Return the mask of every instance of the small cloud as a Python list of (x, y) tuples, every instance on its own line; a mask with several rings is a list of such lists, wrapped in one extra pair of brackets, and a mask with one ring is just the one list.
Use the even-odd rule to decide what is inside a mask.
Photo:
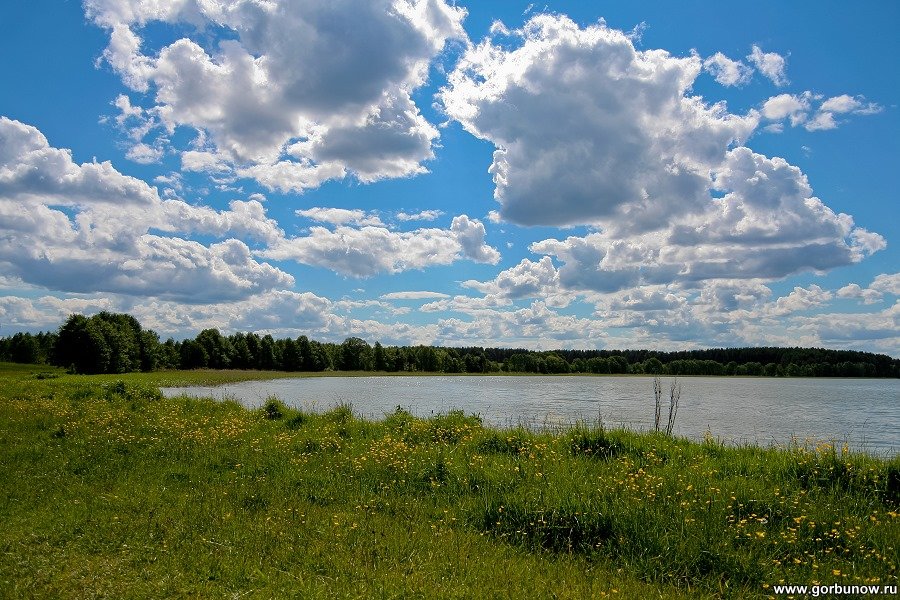
[(500, 253), (494, 248), (485, 243), (485, 227), (480, 221), (469, 219), (467, 215), (461, 215), (453, 218), (451, 229), (462, 249), (463, 254), (474, 261), (482, 263), (497, 264), (500, 260)]
[(429, 291), (402, 291), (384, 294), (380, 298), (384, 300), (413, 300), (436, 299), (445, 299), (451, 297), (447, 294)]
[[(767, 120), (776, 121), (789, 120), (792, 127), (801, 126), (808, 131), (832, 130), (838, 127), (843, 122), (836, 120), (836, 115), (864, 115), (875, 114), (881, 111), (882, 107), (876, 103), (866, 102), (863, 96), (852, 97), (846, 94), (830, 98), (821, 102), (816, 110), (812, 105), (824, 97), (808, 90), (798, 95), (784, 93), (771, 97), (763, 103), (761, 113)], [(779, 133), (783, 130), (783, 123), (773, 123), (763, 128), (767, 131)]]
[(348, 209), (321, 207), (313, 207), (309, 209), (296, 210), (294, 214), (319, 222), (327, 223), (333, 225), (341, 225), (349, 223), (360, 226), (383, 226), (383, 224), (377, 215), (357, 209)]
[(641, 22), (633, 27), (632, 30), (627, 33), (627, 37), (635, 43), (641, 43), (644, 32), (649, 28), (646, 22)]
[(175, 191), (179, 192), (183, 190), (183, 179), (180, 173), (173, 172), (168, 175), (161, 175), (157, 176), (153, 179), (154, 183), (171, 187)]
[(844, 94), (827, 99), (822, 102), (817, 112), (804, 126), (809, 131), (835, 129), (840, 123), (835, 119), (835, 115), (853, 114), (866, 115), (876, 114), (884, 110), (880, 105), (870, 102), (866, 102), (862, 95), (854, 97)]
[(489, 31), (491, 35), (498, 35), (496, 34), (505, 35), (509, 35), (510, 31), (502, 21), (494, 20), (491, 25)]
[(847, 299), (857, 299), (867, 305), (874, 304), (880, 301), (883, 296), (880, 291), (872, 289), (864, 289), (856, 283), (852, 283), (839, 289), (836, 293), (836, 297)]
[(864, 96), (859, 96), (853, 97), (846, 94), (826, 99), (819, 108), (820, 111), (835, 113), (874, 114), (882, 111), (883, 109), (880, 105), (870, 102), (866, 102)]
[(750, 62), (765, 76), (773, 82), (777, 87), (783, 87), (789, 83), (785, 73), (786, 61), (784, 57), (774, 52), (768, 53), (762, 51), (759, 46), (753, 44), (751, 53), (747, 57)]
[(215, 153), (201, 150), (190, 150), (181, 153), (182, 165), (182, 170), (187, 171), (201, 172), (220, 173), (229, 172), (230, 170), (223, 158)]
[(305, 236), (279, 240), (266, 249), (258, 252), (259, 256), (277, 260), (294, 260), (300, 263), (327, 268), (344, 275), (362, 278), (385, 272), (394, 273), (440, 265), (448, 265), (465, 258), (476, 262), (494, 264), (500, 260), (500, 252), (485, 243), (485, 232), (483, 224), (464, 215), (454, 217), (450, 229), (424, 228), (402, 232), (393, 231), (382, 224), (367, 224), (367, 219), (378, 218), (361, 212), (342, 209), (313, 208), (296, 211), (296, 214), (333, 225), (335, 227), (312, 226)]
[(765, 118), (774, 121), (779, 121), (789, 117), (792, 126), (796, 126), (806, 121), (810, 108), (811, 92), (805, 92), (799, 95), (787, 94), (782, 94), (771, 97), (765, 101), (762, 107), (762, 113)]
[(714, 55), (704, 60), (703, 65), (704, 69), (708, 72), (722, 85), (728, 87), (745, 85), (751, 80), (753, 73), (753, 69), (740, 61), (735, 61), (729, 58), (719, 51)]
[(130, 147), (126, 154), (126, 158), (134, 162), (141, 164), (151, 164), (159, 162), (164, 152), (159, 148), (153, 147), (143, 143), (138, 143)]
[(835, 121), (833, 113), (827, 112), (818, 112), (804, 124), (804, 128), (808, 131), (828, 130), (837, 128), (837, 122)]
[(439, 210), (424, 210), (417, 213), (412, 213), (400, 212), (396, 215), (399, 220), (404, 221), (431, 221), (435, 220), (444, 214), (444, 212)]

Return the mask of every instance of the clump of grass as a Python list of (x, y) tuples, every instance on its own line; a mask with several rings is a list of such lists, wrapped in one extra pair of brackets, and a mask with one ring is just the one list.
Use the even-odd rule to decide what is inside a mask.
[(476, 443), (475, 448), (478, 452), (486, 454), (505, 454), (514, 456), (527, 450), (528, 444), (528, 440), (532, 437), (529, 432), (522, 430), (494, 431), (489, 430), (484, 432), (478, 439)]
[(292, 430), (296, 430), (300, 428), (309, 421), (309, 416), (305, 412), (301, 411), (295, 411), (286, 421), (285, 423), (288, 428)]
[(271, 421), (275, 421), (280, 420), (284, 417), (286, 408), (282, 401), (280, 401), (276, 396), (270, 396), (265, 403), (262, 410), (264, 418)]
[(494, 535), (509, 542), (558, 553), (590, 553), (598, 550), (612, 538), (614, 528), (609, 517), (598, 511), (583, 512), (571, 506), (561, 506), (548, 509), (541, 507), (530, 507), (521, 504), (505, 505), (493, 503), (486, 507), (481, 515), (480, 526)]
[(38, 380), (50, 379), (54, 379), (60, 376), (58, 372), (41, 371), (33, 374), (33, 377)]
[(351, 422), (354, 418), (352, 403), (342, 401), (336, 406), (325, 414), (326, 417), (329, 421), (340, 424), (345, 424)]
[(614, 458), (628, 451), (625, 444), (609, 434), (603, 426), (595, 428), (589, 428), (582, 425), (577, 425), (568, 436), (571, 453), (576, 456), (587, 456), (604, 459)]

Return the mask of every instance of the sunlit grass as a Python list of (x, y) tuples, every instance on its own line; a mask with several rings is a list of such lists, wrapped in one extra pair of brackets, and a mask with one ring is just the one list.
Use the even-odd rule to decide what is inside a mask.
[(1, 535), (0, 586), (8, 597), (138, 597), (246, 595), (250, 597), (620, 597), (624, 598), (765, 597), (775, 583), (897, 583), (899, 529), (900, 459), (877, 458), (825, 445), (777, 449), (741, 448), (584, 426), (558, 434), (484, 428), (477, 418), (457, 413), (419, 420), (400, 410), (377, 423), (358, 419), (347, 404), (320, 415), (296, 411), (273, 401), (253, 412), (230, 402), (159, 396), (156, 385), (209, 384), (256, 378), (257, 373), (204, 371), (81, 377), (51, 370), (0, 365)]

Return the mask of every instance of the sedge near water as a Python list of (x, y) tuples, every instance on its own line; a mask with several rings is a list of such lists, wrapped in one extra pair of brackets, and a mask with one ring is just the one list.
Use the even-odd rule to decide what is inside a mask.
[[(350, 405), (357, 416), (379, 420), (399, 407), (417, 416), (425, 417), (457, 410), (480, 415), (486, 424), (501, 427), (559, 428), (581, 422), (646, 431), (654, 428), (653, 378), (641, 376), (450, 376), (429, 376), (304, 377), (242, 382), (213, 387), (163, 388), (166, 396), (186, 395), (235, 400), (249, 408), (260, 407), (273, 395), (289, 406), (308, 411), (324, 411), (340, 404)], [(697, 440), (710, 436), (730, 444), (780, 445), (828, 442), (879, 455), (893, 455), (900, 451), (900, 379), (771, 378), (741, 377), (678, 377), (681, 393), (673, 434)], [(662, 421), (666, 423), (671, 377), (663, 376)]]

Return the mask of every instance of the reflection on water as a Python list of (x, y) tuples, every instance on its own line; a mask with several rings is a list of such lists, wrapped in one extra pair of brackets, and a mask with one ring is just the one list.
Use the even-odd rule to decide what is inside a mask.
[[(323, 411), (341, 403), (351, 404), (355, 414), (377, 419), (399, 407), (421, 417), (457, 409), (481, 415), (487, 425), (504, 426), (554, 427), (584, 421), (647, 431), (653, 427), (652, 377), (453, 376), (375, 377), (320, 377), (241, 382), (218, 387), (164, 388), (166, 396), (185, 395), (235, 399), (247, 407), (260, 407), (269, 396), (276, 396), (287, 405), (313, 411)], [(779, 444), (808, 439), (847, 442), (854, 448), (881, 454), (900, 452), (900, 380), (873, 379), (731, 378), (684, 377), (678, 380), (683, 389), (675, 429), (675, 434), (701, 440), (707, 432), (730, 443)], [(664, 378), (663, 422), (668, 408), (668, 378)]]

